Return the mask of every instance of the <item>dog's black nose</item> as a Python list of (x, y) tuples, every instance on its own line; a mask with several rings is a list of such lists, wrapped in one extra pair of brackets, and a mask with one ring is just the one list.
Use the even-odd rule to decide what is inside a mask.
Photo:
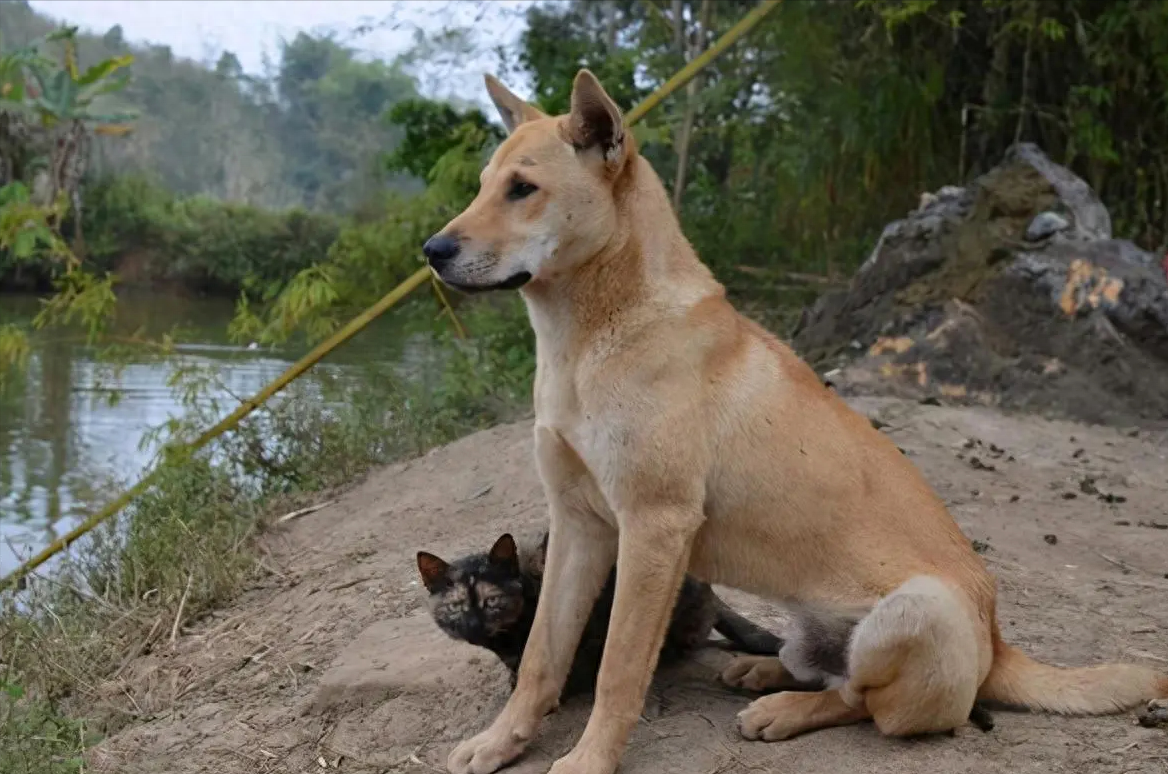
[(429, 238), (424, 244), (422, 250), (432, 268), (439, 270), (458, 255), (460, 247), (457, 239), (453, 237), (439, 234)]

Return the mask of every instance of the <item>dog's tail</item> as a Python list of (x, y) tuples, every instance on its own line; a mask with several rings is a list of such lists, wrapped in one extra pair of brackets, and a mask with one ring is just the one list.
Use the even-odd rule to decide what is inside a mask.
[(717, 617), (713, 628), (728, 640), (737, 650), (754, 655), (776, 655), (783, 642), (781, 638), (757, 625), (735, 611), (715, 594), (714, 603)]
[(977, 695), (979, 701), (989, 701), (1063, 715), (1101, 715), (1124, 711), (1153, 699), (1168, 697), (1168, 676), (1146, 667), (1120, 664), (1108, 664), (1083, 668), (1060, 668), (1038, 662), (1016, 648), (1001, 641), (995, 624), (994, 631), (994, 662)]

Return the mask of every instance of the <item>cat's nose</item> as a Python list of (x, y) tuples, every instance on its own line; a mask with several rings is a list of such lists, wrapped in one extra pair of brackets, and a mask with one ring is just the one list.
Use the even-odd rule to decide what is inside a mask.
[(472, 619), (465, 622), (464, 629), (466, 633), (467, 640), (473, 643), (476, 643), (484, 638), (485, 630), (482, 622), (476, 619)]

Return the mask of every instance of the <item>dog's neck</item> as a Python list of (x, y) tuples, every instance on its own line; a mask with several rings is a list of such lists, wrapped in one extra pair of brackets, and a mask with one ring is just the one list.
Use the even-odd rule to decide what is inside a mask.
[(558, 276), (534, 280), (521, 290), (537, 339), (537, 355), (542, 367), (574, 360), (580, 351), (652, 323), (684, 312), (710, 295), (724, 295), (724, 288), (699, 259), (684, 235), (661, 182), (649, 163), (638, 154), (633, 157), (624, 173), (629, 178), (616, 183), (618, 217), (610, 238), (598, 253)]

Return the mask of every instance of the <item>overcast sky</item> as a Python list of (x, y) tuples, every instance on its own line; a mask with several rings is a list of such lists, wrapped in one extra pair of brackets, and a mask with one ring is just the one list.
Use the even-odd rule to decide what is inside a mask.
[[(100, 34), (119, 23), (128, 41), (168, 45), (177, 56), (213, 63), (225, 49), (234, 52), (247, 72), (260, 73), (265, 52), (276, 62), (279, 40), (294, 38), (297, 32), (334, 31), (339, 39), (368, 54), (388, 59), (410, 48), (415, 29), (438, 33), (445, 25), (471, 24), (480, 37), (481, 52), (452, 64), (446, 63), (421, 73), (424, 87), (438, 96), (452, 95), (483, 102), (482, 72), (495, 69), (497, 61), (489, 48), (497, 44), (514, 44), (523, 28), (522, 10), (531, 0), (486, 0), (482, 3), (465, 0), (248, 0), (242, 3), (219, 0), (34, 0), (29, 4), (38, 11)], [(357, 32), (364, 24), (374, 27), (364, 34)], [(514, 84), (519, 91), (525, 84)]]

